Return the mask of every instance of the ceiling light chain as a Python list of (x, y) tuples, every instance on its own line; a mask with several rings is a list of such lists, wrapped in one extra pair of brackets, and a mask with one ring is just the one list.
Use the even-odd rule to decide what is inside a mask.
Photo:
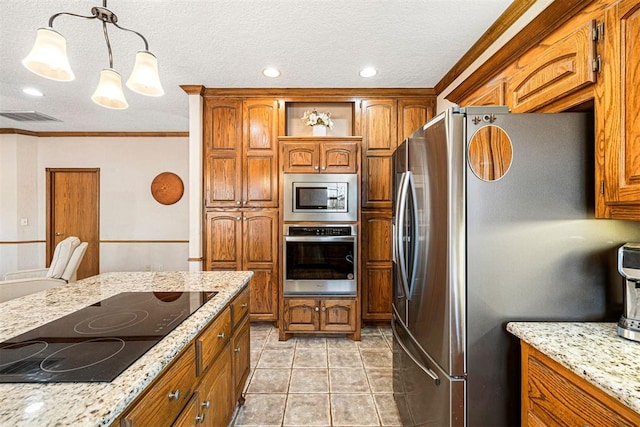
[(98, 87), (92, 96), (92, 100), (102, 106), (114, 109), (125, 109), (129, 106), (123, 94), (120, 74), (113, 69), (113, 55), (108, 33), (107, 24), (111, 24), (121, 30), (134, 33), (141, 38), (145, 46), (144, 50), (137, 52), (134, 68), (130, 77), (126, 83), (127, 87), (137, 93), (150, 96), (160, 96), (164, 94), (158, 74), (157, 58), (149, 51), (147, 39), (139, 32), (119, 26), (117, 15), (107, 8), (107, 0), (103, 0), (103, 7), (95, 7), (91, 9), (92, 16), (87, 16), (66, 12), (60, 12), (53, 15), (49, 18), (49, 27), (38, 29), (36, 41), (30, 53), (22, 62), (26, 68), (40, 76), (59, 81), (72, 81), (75, 77), (70, 66), (66, 51), (66, 41), (62, 35), (53, 29), (53, 22), (58, 16), (65, 15), (91, 20), (98, 19), (102, 22), (103, 30), (109, 58), (109, 68), (101, 71)]

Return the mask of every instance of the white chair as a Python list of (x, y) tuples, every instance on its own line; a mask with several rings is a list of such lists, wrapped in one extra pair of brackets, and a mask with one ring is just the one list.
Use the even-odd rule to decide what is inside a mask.
[(77, 270), (85, 254), (88, 244), (87, 242), (81, 242), (79, 238), (73, 236), (65, 239), (58, 244), (55, 248), (51, 263), (49, 268), (42, 269), (24, 270), (14, 272), (6, 273), (3, 281), (0, 281), (0, 303), (9, 300), (76, 281), (76, 276)]

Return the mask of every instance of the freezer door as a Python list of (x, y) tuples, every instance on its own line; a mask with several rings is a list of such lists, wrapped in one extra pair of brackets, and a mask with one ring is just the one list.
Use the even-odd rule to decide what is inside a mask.
[(465, 398), (465, 381), (461, 379), (453, 379), (449, 377), (434, 364), (428, 360), (428, 356), (421, 351), (410, 338), (403, 326), (396, 321), (395, 316), (392, 322), (393, 340), (393, 385), (394, 397), (404, 426), (465, 426), (464, 406)]

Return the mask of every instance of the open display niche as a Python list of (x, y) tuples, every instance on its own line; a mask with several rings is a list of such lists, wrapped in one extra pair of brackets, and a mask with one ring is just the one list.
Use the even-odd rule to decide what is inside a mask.
[(334, 125), (333, 129), (327, 129), (327, 136), (353, 136), (354, 122), (354, 108), (355, 104), (352, 102), (285, 102), (286, 125), (285, 136), (312, 136), (312, 128), (305, 125), (302, 119), (305, 112), (314, 110), (321, 112), (331, 113), (331, 119)]

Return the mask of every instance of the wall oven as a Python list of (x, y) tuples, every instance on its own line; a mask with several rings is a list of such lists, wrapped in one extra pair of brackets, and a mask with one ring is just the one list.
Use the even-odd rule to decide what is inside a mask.
[(285, 222), (292, 221), (339, 222), (357, 222), (358, 199), (357, 182), (357, 174), (284, 174), (284, 209), (283, 218)]
[(284, 269), (284, 283), (283, 290), (284, 296), (299, 296), (303, 295), (314, 296), (332, 295), (341, 296), (355, 296), (357, 292), (357, 246), (356, 225), (284, 225), (284, 239), (285, 245), (283, 265)]

